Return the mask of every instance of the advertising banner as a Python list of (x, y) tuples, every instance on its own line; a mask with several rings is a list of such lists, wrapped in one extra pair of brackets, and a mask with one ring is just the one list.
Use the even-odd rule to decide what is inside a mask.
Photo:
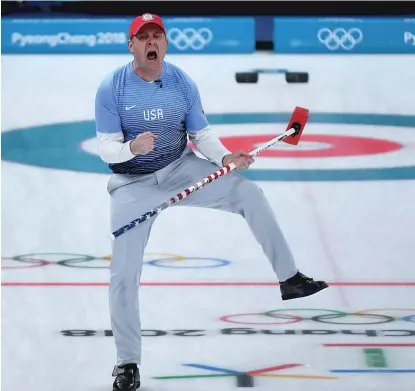
[(330, 18), (274, 18), (274, 30), (273, 35), (274, 51), (278, 53), (307, 54), (394, 54), (415, 53), (415, 18), (372, 18), (352, 19), (340, 18), (336, 19)]
[[(2, 54), (9, 54), (112, 54), (127, 54), (128, 30), (131, 20), (127, 19), (2, 19)], [(168, 54), (189, 54), (252, 53), (255, 49), (255, 22), (253, 18), (165, 18), (165, 22), (169, 43)]]

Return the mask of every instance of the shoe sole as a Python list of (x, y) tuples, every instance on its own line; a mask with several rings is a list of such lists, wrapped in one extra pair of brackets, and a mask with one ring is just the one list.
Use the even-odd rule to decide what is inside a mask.
[(307, 297), (315, 294), (329, 287), (330, 286), (326, 285), (315, 291), (304, 295), (292, 294), (284, 295), (282, 296), (282, 300), (285, 301), (300, 298)]
[[(134, 391), (138, 389), (139, 387), (140, 389), (140, 383), (141, 385), (140, 380), (137, 384), (136, 388), (131, 388), (127, 390), (121, 390), (123, 391)], [(113, 391), (122, 391), (118, 389), (117, 389), (113, 388)]]

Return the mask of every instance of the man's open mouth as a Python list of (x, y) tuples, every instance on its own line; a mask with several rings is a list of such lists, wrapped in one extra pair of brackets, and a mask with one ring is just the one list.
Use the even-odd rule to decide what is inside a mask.
[(157, 56), (158, 56), (156, 51), (149, 51), (147, 54), (147, 59), (151, 60), (152, 61), (157, 60)]

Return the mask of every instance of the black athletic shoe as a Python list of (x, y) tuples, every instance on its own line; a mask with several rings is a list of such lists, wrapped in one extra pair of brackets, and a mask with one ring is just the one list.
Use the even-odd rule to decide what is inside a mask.
[(315, 281), (311, 278), (306, 276), (299, 272), (297, 274), (285, 281), (280, 283), (280, 289), (282, 297), (282, 300), (289, 300), (293, 299), (300, 298), (312, 295), (328, 287), (327, 283), (323, 281)]
[(112, 376), (116, 378), (113, 384), (113, 391), (134, 391), (140, 387), (140, 375), (139, 370), (136, 364), (128, 364), (121, 366), (115, 366), (113, 371)]

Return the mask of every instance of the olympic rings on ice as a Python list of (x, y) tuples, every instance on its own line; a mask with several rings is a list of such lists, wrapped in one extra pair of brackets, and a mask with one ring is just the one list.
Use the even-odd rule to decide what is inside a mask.
[[(13, 269), (24, 269), (36, 267), (42, 267), (54, 265), (67, 267), (87, 269), (108, 269), (111, 261), (111, 256), (104, 256), (100, 257), (82, 254), (62, 253), (34, 253), (30, 254), (18, 255), (12, 257), (2, 258), (2, 269), (8, 270)], [(144, 258), (144, 265), (156, 267), (183, 269), (199, 269), (223, 267), (232, 263), (228, 260), (216, 258), (187, 256), (167, 253), (145, 253)]]
[[(383, 324), (397, 321), (401, 321), (415, 323), (415, 309), (369, 309), (352, 312), (347, 312), (330, 309), (296, 308), (294, 309), (280, 309), (272, 310), (260, 313), (250, 313), (226, 315), (219, 318), (224, 322), (249, 325), (277, 325), (306, 322), (312, 322), (339, 325), (366, 325)], [(392, 316), (386, 313), (389, 311), (398, 312), (400, 316)]]

